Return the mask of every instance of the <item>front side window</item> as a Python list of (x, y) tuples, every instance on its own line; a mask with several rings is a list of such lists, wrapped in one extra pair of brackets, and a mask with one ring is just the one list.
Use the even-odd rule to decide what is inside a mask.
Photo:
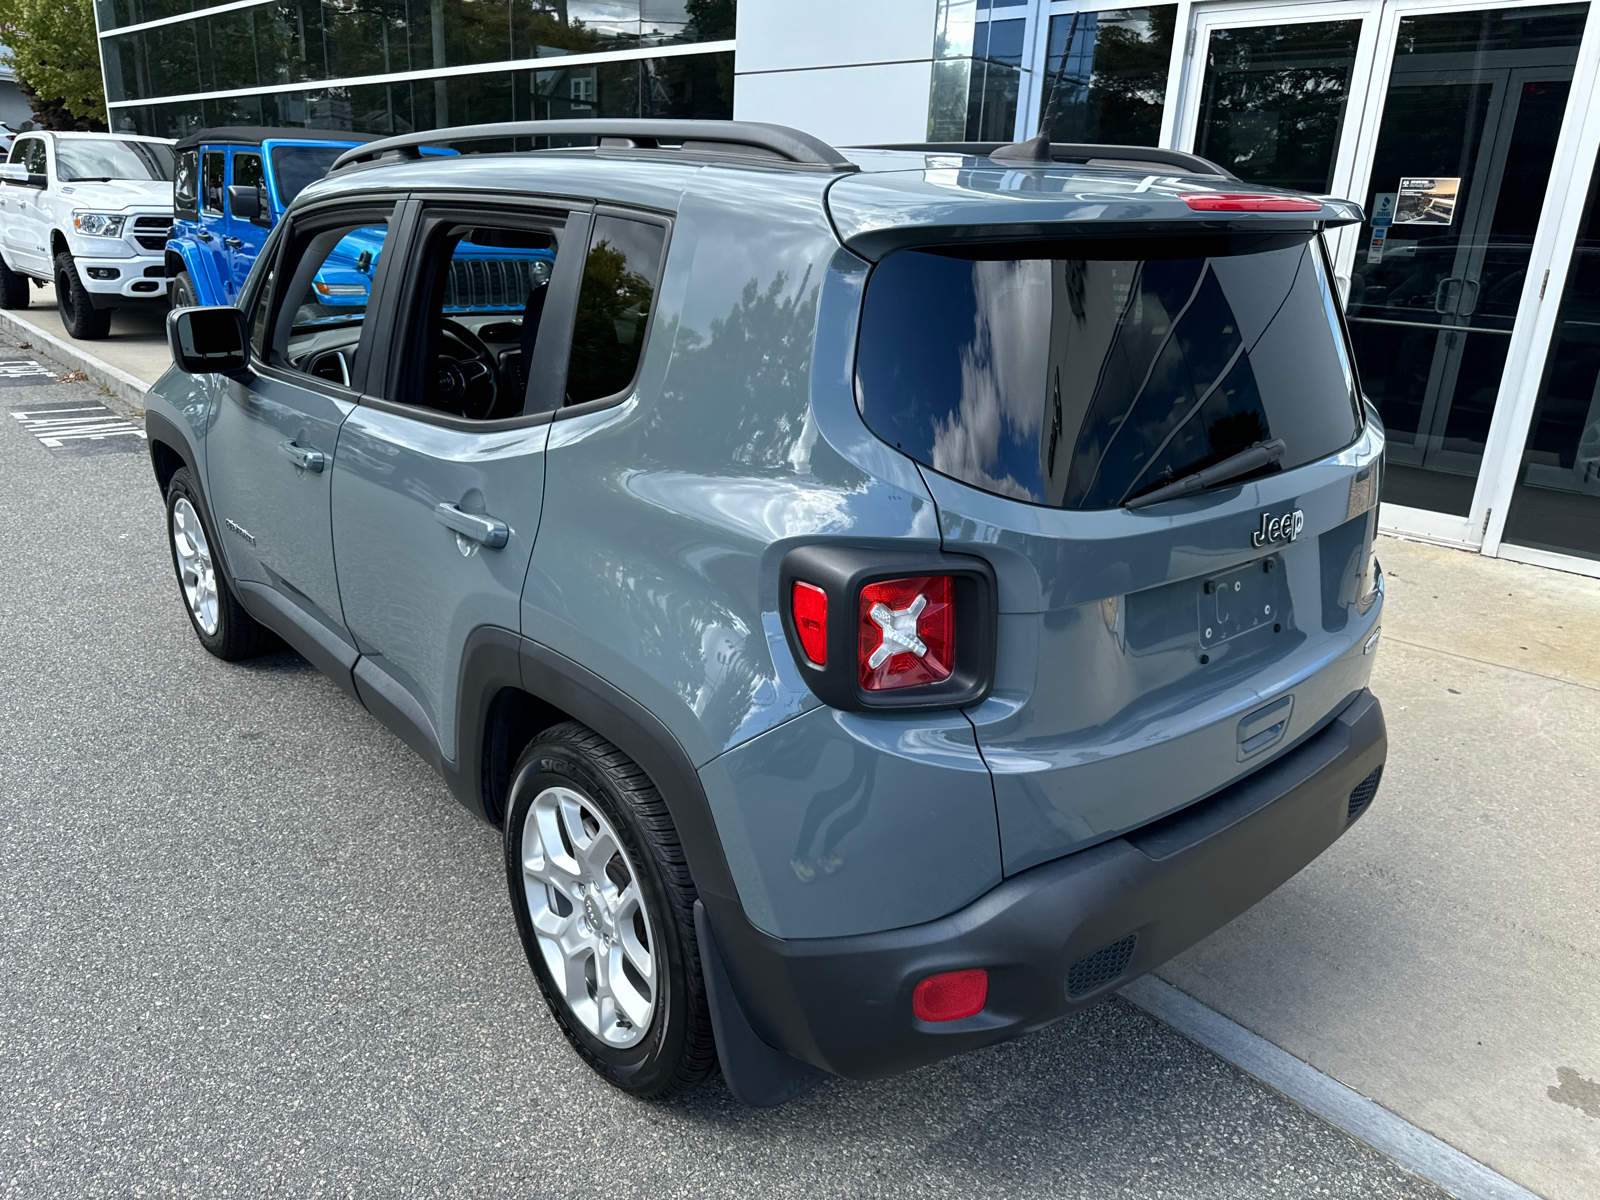
[(388, 216), (370, 218), (361, 223), (294, 231), (274, 275), (283, 282), (267, 356), (268, 364), (350, 387), (366, 331), (365, 320), (375, 271), (389, 228)]
[(1334, 453), (1353, 441), (1360, 429), (1358, 396), (1330, 282), (1315, 241), (1250, 253), (1134, 258), (1113, 242), (1062, 246), (1059, 258), (973, 258), (961, 252), (901, 251), (885, 257), (868, 281), (860, 327), (856, 377), (858, 404), (866, 423), (878, 436), (937, 471), (990, 492), (1037, 504), (1074, 509), (1105, 509), (1205, 468), (1261, 441), (1282, 439), (1288, 449), (1274, 469), (1286, 470)]
[(42, 138), (24, 138), (15, 142), (12, 148), (9, 162), (22, 164), (30, 174), (44, 175), (48, 173), (46, 150)]
[(238, 186), (261, 188), (265, 186), (265, 180), (261, 156), (256, 153), (235, 153), (233, 165), (233, 185)]
[(202, 159), (202, 174), (201, 179), (203, 203), (206, 212), (220, 215), (224, 209), (225, 185), (225, 155), (221, 152), (206, 152)]
[(666, 230), (660, 225), (607, 215), (596, 217), (579, 292), (566, 385), (568, 404), (578, 404), (619, 394), (632, 382), (642, 351), (665, 246)]
[(63, 138), (57, 141), (56, 148), (59, 178), (64, 182), (128, 180), (137, 181), (169, 181), (173, 179), (174, 155), (170, 146), (160, 143), (107, 138)]

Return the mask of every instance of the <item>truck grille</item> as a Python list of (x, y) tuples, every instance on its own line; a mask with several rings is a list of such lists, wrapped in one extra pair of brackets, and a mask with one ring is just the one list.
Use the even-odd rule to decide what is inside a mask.
[(506, 259), (457, 259), (451, 262), (444, 303), (446, 309), (474, 309), (497, 308), (521, 310), (534, 287), (548, 278), (549, 264), (540, 260)]
[(161, 251), (165, 248), (172, 218), (164, 216), (139, 216), (134, 218), (133, 227), (134, 240), (146, 250)]

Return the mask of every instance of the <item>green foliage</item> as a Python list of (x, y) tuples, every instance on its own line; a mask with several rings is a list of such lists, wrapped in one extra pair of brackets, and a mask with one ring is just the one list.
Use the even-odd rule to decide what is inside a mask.
[(0, 37), (9, 50), (14, 71), (41, 127), (56, 129), (105, 129), (107, 116), (92, 0), (0, 0)]

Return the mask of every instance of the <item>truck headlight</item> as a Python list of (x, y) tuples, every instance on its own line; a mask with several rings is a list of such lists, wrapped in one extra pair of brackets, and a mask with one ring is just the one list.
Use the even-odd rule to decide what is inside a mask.
[(121, 238), (126, 219), (125, 215), (88, 212), (74, 212), (73, 219), (75, 228), (78, 233), (89, 236)]

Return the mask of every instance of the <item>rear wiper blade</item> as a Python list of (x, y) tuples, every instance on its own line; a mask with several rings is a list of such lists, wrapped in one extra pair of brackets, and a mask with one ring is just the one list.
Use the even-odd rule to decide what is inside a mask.
[(1286, 444), (1281, 438), (1257, 443), (1196, 473), (1168, 483), (1125, 501), (1123, 506), (1129, 509), (1139, 509), (1153, 504), (1198, 492), (1243, 476), (1280, 460), (1286, 452)]

